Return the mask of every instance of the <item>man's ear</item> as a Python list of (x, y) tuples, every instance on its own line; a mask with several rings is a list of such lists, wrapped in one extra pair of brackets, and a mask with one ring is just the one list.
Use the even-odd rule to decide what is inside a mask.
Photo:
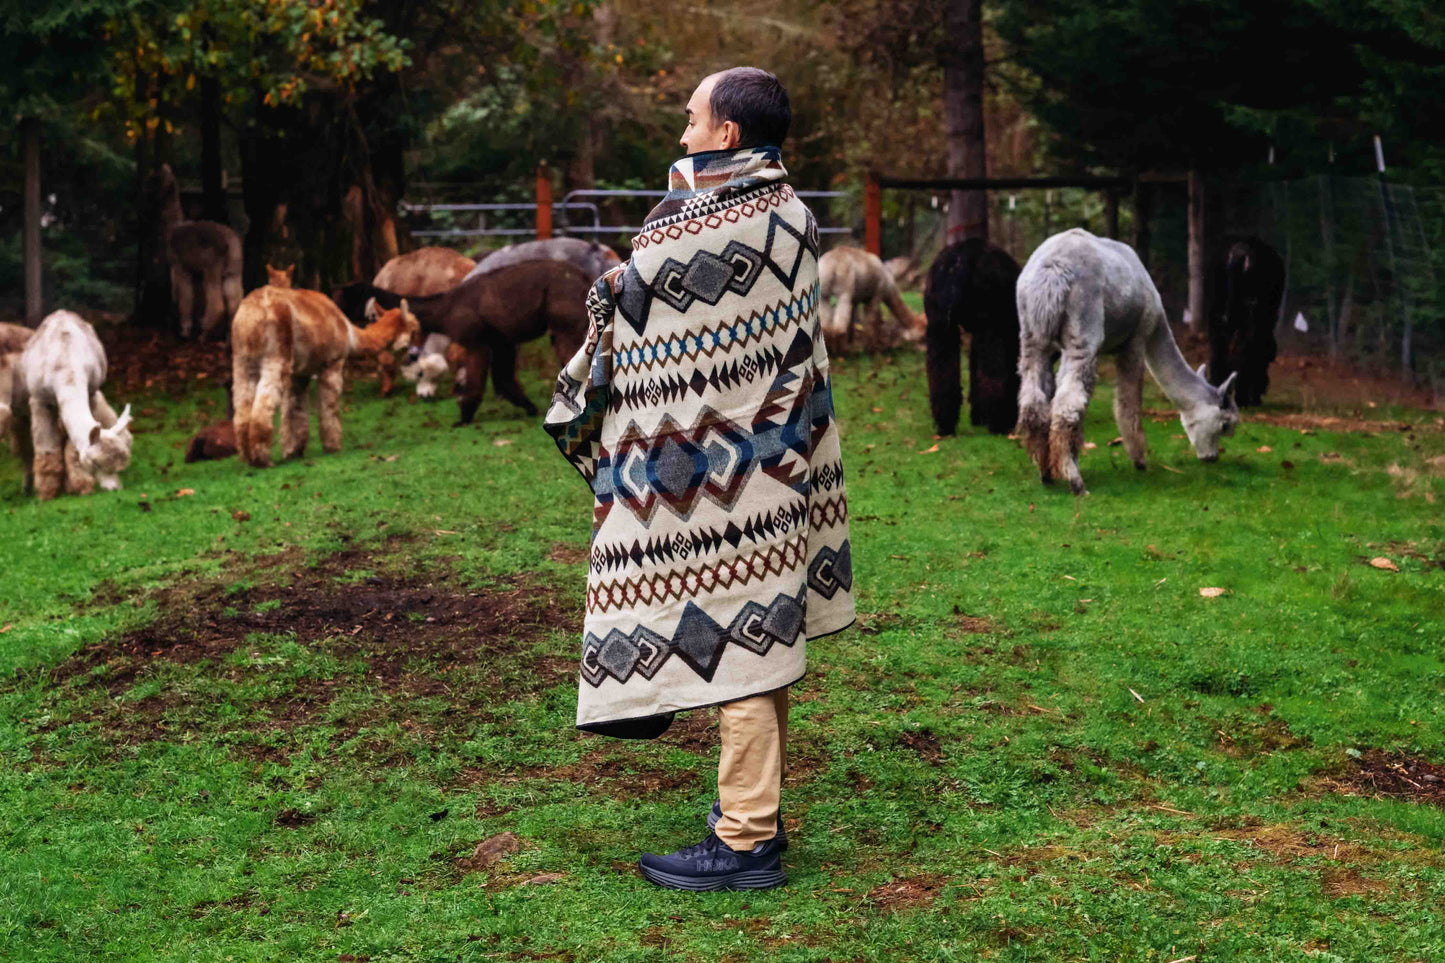
[(736, 149), (740, 144), (740, 127), (735, 121), (723, 121), (722, 128), (721, 149), (728, 150)]

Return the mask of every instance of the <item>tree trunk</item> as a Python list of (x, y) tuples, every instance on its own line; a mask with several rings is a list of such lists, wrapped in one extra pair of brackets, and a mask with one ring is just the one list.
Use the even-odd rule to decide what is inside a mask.
[[(945, 15), (944, 81), (943, 108), (946, 142), (947, 177), (980, 178), (987, 176), (983, 100), (985, 68), (982, 23), (982, 0), (949, 0)], [(949, 243), (963, 239), (988, 237), (988, 199), (985, 191), (952, 191), (947, 223), (947, 239)]]
[(23, 271), (25, 294), (25, 321), (34, 328), (41, 320), (43, 311), (42, 287), (40, 149), (41, 126), (38, 118), (29, 117), (22, 120), (20, 125), (23, 144), (25, 169), (23, 247)]
[(219, 81), (213, 77), (203, 77), (200, 81), (201, 172), (203, 197), (202, 206), (202, 219), (228, 224), (229, 220), (225, 189), (221, 139), (221, 93)]
[(1150, 230), (1152, 215), (1152, 198), (1148, 184), (1136, 178), (1134, 184), (1134, 226), (1133, 245), (1142, 264), (1148, 269), (1151, 238)]
[(1188, 175), (1188, 234), (1187, 251), (1189, 284), (1188, 291), (1188, 310), (1189, 320), (1198, 332), (1205, 330), (1206, 292), (1207, 268), (1205, 261), (1206, 257), (1205, 191), (1202, 173), (1197, 169), (1191, 168)]

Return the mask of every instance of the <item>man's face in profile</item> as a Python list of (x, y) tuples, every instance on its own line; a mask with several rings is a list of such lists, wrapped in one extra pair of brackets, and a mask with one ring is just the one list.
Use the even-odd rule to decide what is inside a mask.
[(732, 149), (738, 145), (739, 133), (737, 124), (731, 121), (715, 124), (711, 109), (711, 94), (719, 76), (715, 74), (704, 79), (693, 93), (687, 104), (687, 126), (679, 142), (689, 155), (704, 151)]

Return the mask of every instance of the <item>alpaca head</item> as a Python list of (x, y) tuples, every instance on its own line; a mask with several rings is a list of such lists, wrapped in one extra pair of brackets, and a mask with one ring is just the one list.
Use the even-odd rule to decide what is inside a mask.
[(102, 428), (98, 425), (93, 426), (86, 445), (77, 451), (82, 466), (96, 478), (103, 490), (116, 490), (120, 488), (119, 473), (127, 468), (130, 462), (133, 439), (128, 427), (131, 421), (130, 406), (126, 405), (116, 424), (109, 428)]
[(1201, 364), (1197, 373), (1212, 398), (1206, 402), (1181, 411), (1181, 422), (1198, 458), (1204, 461), (1216, 461), (1219, 455), (1221, 436), (1232, 435), (1240, 419), (1239, 411), (1232, 390), (1237, 373), (1231, 373), (1218, 388), (1209, 385), (1204, 379), (1205, 365)]
[(274, 268), (269, 262), (266, 266), (268, 285), (279, 288), (289, 289), (293, 287), (295, 264), (290, 265), (283, 269)]
[(406, 351), (413, 343), (420, 330), (419, 322), (409, 309), (407, 302), (404, 298), (398, 308), (383, 312), (372, 326), (386, 326), (385, 330), (396, 330), (389, 346), (390, 350), (401, 352)]

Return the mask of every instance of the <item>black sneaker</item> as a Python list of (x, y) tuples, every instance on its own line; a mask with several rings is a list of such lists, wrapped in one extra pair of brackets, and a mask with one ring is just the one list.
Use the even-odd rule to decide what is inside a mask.
[(643, 854), (639, 863), (642, 875), (651, 882), (668, 889), (694, 891), (769, 889), (787, 883), (781, 863), (782, 848), (776, 839), (765, 841), (744, 854), (732, 850), (712, 832), (702, 842), (667, 855)]
[[(707, 818), (707, 823), (709, 830), (714, 830), (722, 815), (720, 800), (715, 800)], [(775, 838), (781, 849), (785, 850), (788, 846), (787, 834), (780, 813), (777, 822), (777, 833)]]

